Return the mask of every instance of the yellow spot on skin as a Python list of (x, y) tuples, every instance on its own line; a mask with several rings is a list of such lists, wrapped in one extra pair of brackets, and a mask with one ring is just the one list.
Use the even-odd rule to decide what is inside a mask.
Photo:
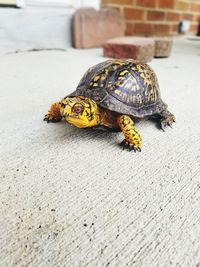
[(129, 72), (128, 70), (123, 70), (125, 71), (120, 72), (120, 76), (122, 76), (126, 73), (130, 73)]
[(101, 76), (101, 80), (104, 80), (108, 77), (105, 76)]
[(115, 83), (115, 86), (118, 87), (121, 85), (120, 81), (119, 81)]
[(93, 83), (94, 88), (95, 87), (98, 86), (98, 83)]
[(134, 146), (134, 148), (141, 148), (142, 146), (142, 141), (141, 137), (139, 133), (135, 128), (133, 120), (127, 115), (120, 115), (117, 120), (120, 127), (124, 134), (127, 144)]
[(96, 76), (94, 79), (94, 81), (98, 81), (100, 78), (100, 76)]
[(144, 73), (142, 73), (139, 75), (143, 78), (145, 78)]
[(119, 60), (117, 60), (113, 63), (123, 66), (124, 64), (124, 62)]
[(105, 70), (106, 75), (107, 74), (109, 73), (109, 69), (107, 67)]
[(115, 93), (118, 95), (120, 95), (120, 90), (115, 90)]

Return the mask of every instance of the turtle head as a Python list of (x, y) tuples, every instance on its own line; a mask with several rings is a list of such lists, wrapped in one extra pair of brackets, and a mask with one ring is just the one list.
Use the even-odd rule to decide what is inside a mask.
[(61, 106), (60, 111), (63, 118), (69, 123), (74, 125), (79, 128), (83, 128), (95, 126), (99, 124), (100, 122), (100, 118), (99, 109), (96, 103), (96, 102), (89, 98), (87, 98), (83, 96), (78, 96), (76, 97), (67, 97), (61, 100), (60, 105)]

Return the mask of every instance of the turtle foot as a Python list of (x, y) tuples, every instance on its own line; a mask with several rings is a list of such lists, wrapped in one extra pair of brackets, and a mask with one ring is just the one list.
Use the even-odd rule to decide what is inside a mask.
[(122, 145), (123, 150), (126, 149), (130, 151), (139, 152), (141, 152), (141, 148), (140, 148), (139, 144), (134, 145), (134, 144), (127, 141), (128, 140), (123, 140), (120, 145), (121, 147)]
[(168, 126), (170, 126), (172, 129), (172, 124), (176, 122), (175, 117), (174, 115), (171, 115), (166, 118), (162, 119), (161, 118), (160, 124), (161, 122), (161, 128), (164, 132), (166, 128)]

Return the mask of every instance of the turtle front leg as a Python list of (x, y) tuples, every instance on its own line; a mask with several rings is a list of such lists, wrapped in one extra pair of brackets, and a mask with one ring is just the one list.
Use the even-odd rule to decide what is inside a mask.
[(135, 128), (133, 120), (127, 115), (122, 115), (117, 118), (117, 120), (118, 124), (122, 131), (125, 137), (126, 138), (122, 141), (121, 146), (130, 150), (134, 150), (134, 152), (139, 151), (140, 153), (142, 145), (142, 141), (141, 137), (139, 133)]
[(175, 116), (166, 109), (167, 110), (162, 111), (160, 115), (161, 117), (160, 123), (161, 125), (161, 129), (164, 131), (166, 127), (166, 126), (170, 126), (170, 128), (175, 121), (176, 123)]
[(60, 113), (60, 103), (57, 102), (52, 104), (50, 109), (46, 115), (45, 114), (44, 121), (47, 121), (47, 123), (52, 122), (58, 122), (62, 120), (62, 117)]

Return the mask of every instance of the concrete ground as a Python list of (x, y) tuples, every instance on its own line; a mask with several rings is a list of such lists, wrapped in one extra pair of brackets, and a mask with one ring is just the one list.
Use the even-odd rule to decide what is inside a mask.
[(167, 59), (155, 59), (150, 64), (155, 70), (159, 79), (163, 99), (168, 103), (170, 111), (176, 115), (177, 121), (173, 128), (164, 132), (158, 129), (153, 121), (140, 121), (137, 126), (142, 135), (144, 145), (141, 153), (122, 151), (118, 144), (123, 140), (122, 133), (109, 133), (77, 129), (64, 123), (48, 124), (41, 120), (52, 102), (60, 99), (72, 91), (87, 68), (103, 60), (101, 49), (88, 50), (48, 51), (0, 55), (0, 95), (1, 104), (0, 157), (1, 161), (0, 196), (0, 266), (65, 266), (69, 267), (98, 266), (111, 266), (166, 267), (170, 266), (185, 267), (200, 267), (200, 99), (200, 41), (190, 40), (177, 40), (174, 46), (172, 56)]

